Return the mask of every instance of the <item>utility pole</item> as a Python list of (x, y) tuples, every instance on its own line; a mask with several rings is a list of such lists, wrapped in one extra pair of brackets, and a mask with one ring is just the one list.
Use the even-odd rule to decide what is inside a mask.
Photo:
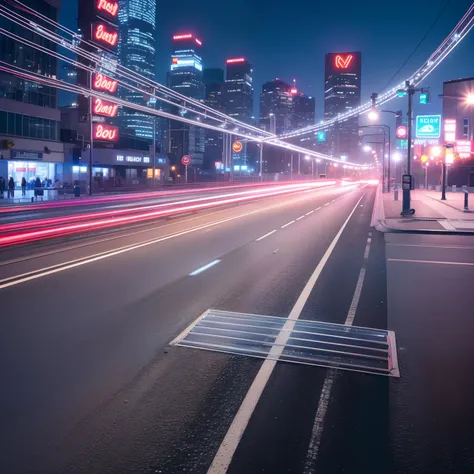
[(92, 195), (92, 182), (93, 176), (92, 172), (93, 158), (93, 105), (92, 88), (93, 74), (92, 69), (89, 76), (90, 88), (90, 114), (89, 118), (90, 124), (90, 139), (89, 162), (89, 195)]
[(260, 145), (260, 160), (259, 164), (260, 170), (259, 175), (260, 173), (260, 182), (263, 182), (263, 142), (261, 142)]
[(291, 158), (290, 175), (290, 181), (294, 180), (293, 179), (293, 153), (291, 153)]

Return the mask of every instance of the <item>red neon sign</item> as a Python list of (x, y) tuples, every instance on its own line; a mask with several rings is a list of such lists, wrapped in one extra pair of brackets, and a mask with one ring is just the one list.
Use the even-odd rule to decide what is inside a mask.
[(119, 4), (115, 1), (105, 0), (96, 0), (96, 10), (105, 12), (113, 17), (116, 17), (118, 13)]
[(195, 42), (199, 45), (202, 46), (202, 43), (199, 39), (195, 38)]
[(98, 23), (94, 25), (94, 38), (99, 41), (103, 42), (113, 47), (117, 46), (118, 38), (118, 32), (114, 30), (109, 30), (104, 23)]
[(245, 62), (245, 58), (241, 57), (242, 58), (237, 58), (229, 59), (225, 62), (228, 64), (237, 63), (240, 63)]
[(192, 39), (192, 34), (185, 34), (181, 35), (177, 35), (173, 36), (173, 40), (179, 40), (188, 39)]
[(94, 139), (98, 140), (109, 141), (117, 141), (119, 137), (119, 131), (118, 127), (113, 126), (104, 124), (94, 124), (93, 133)]
[(353, 59), (353, 55), (350, 54), (345, 56), (340, 55), (336, 55), (335, 60), (335, 67), (339, 69), (347, 69), (349, 68), (351, 64)]
[(297, 88), (291, 88), (291, 93), (292, 95), (296, 95), (298, 92)]
[(99, 90), (104, 90), (111, 93), (115, 93), (117, 89), (118, 83), (118, 81), (110, 78), (100, 73), (99, 74), (95, 74), (94, 79), (93, 85), (94, 89)]
[(103, 100), (97, 97), (94, 102), (94, 106), (93, 110), (94, 114), (107, 116), (112, 118), (117, 115), (118, 105), (108, 101)]

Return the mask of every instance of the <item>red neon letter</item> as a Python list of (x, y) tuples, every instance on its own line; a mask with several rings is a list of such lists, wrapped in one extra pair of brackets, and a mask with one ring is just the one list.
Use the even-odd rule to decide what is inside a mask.
[(112, 103), (107, 101), (103, 101), (102, 99), (98, 98), (96, 98), (94, 104), (94, 113), (100, 115), (104, 115), (112, 118), (116, 116), (117, 115), (118, 105)]
[(117, 16), (119, 6), (118, 2), (111, 1), (105, 0), (96, 0), (96, 6), (97, 10), (102, 11), (104, 11), (114, 17)]
[(342, 55), (337, 55), (335, 59), (335, 67), (341, 69), (348, 69), (351, 64), (353, 57), (352, 55), (348, 55), (344, 57), (340, 56)]
[(106, 43), (111, 46), (115, 47), (117, 45), (118, 37), (118, 33), (115, 31), (107, 31), (106, 27), (103, 23), (96, 25), (96, 29), (94, 35), (95, 39)]
[(111, 141), (118, 141), (118, 127), (100, 124), (94, 124), (94, 139), (98, 140)]
[(107, 77), (102, 74), (96, 74), (94, 78), (94, 86), (93, 84), (94, 89), (99, 90), (105, 90), (111, 93), (115, 93), (116, 92), (118, 83), (117, 80), (114, 80)]

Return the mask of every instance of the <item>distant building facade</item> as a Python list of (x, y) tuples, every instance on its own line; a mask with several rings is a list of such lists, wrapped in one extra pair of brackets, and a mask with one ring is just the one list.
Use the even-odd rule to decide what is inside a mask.
[(260, 128), (272, 133), (281, 134), (291, 130), (293, 110), (293, 104), (291, 91), (292, 87), (278, 78), (274, 80), (263, 84), (260, 99)]

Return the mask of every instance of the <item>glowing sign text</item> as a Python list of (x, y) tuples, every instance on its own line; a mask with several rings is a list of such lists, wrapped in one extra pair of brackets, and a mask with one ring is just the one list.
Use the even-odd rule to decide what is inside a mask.
[(225, 62), (228, 64), (236, 63), (240, 63), (245, 62), (245, 58), (232, 58), (234, 59), (229, 59)]
[(191, 39), (193, 38), (192, 34), (184, 34), (182, 35), (177, 35), (173, 36), (173, 40)]
[(114, 30), (107, 30), (106, 24), (101, 23), (97, 23), (99, 24), (94, 25), (94, 38), (99, 41), (106, 43), (110, 46), (115, 47), (118, 41), (118, 32)]
[(296, 95), (298, 92), (297, 88), (291, 88), (291, 93), (292, 95)]
[(97, 90), (103, 90), (107, 91), (111, 93), (115, 93), (117, 89), (118, 81), (116, 80), (111, 79), (104, 75), (99, 73), (100, 74), (95, 74), (94, 79), (93, 87)]
[(105, 101), (99, 98), (96, 98), (94, 102), (94, 110), (93, 108), (94, 113), (100, 115), (104, 115), (108, 117), (114, 117), (117, 115), (118, 105), (107, 101)]
[(339, 69), (347, 69), (349, 68), (351, 64), (353, 59), (353, 55), (348, 55), (343, 57), (342, 55), (336, 55), (335, 60), (335, 67)]
[(202, 43), (199, 39), (195, 38), (195, 42), (199, 45), (200, 45), (201, 47)]
[(93, 129), (94, 139), (98, 140), (111, 141), (117, 141), (119, 137), (118, 127), (102, 124), (95, 124)]
[(119, 6), (118, 2), (107, 0), (97, 0), (96, 3), (96, 7), (98, 11), (103, 11), (116, 18), (118, 11)]

